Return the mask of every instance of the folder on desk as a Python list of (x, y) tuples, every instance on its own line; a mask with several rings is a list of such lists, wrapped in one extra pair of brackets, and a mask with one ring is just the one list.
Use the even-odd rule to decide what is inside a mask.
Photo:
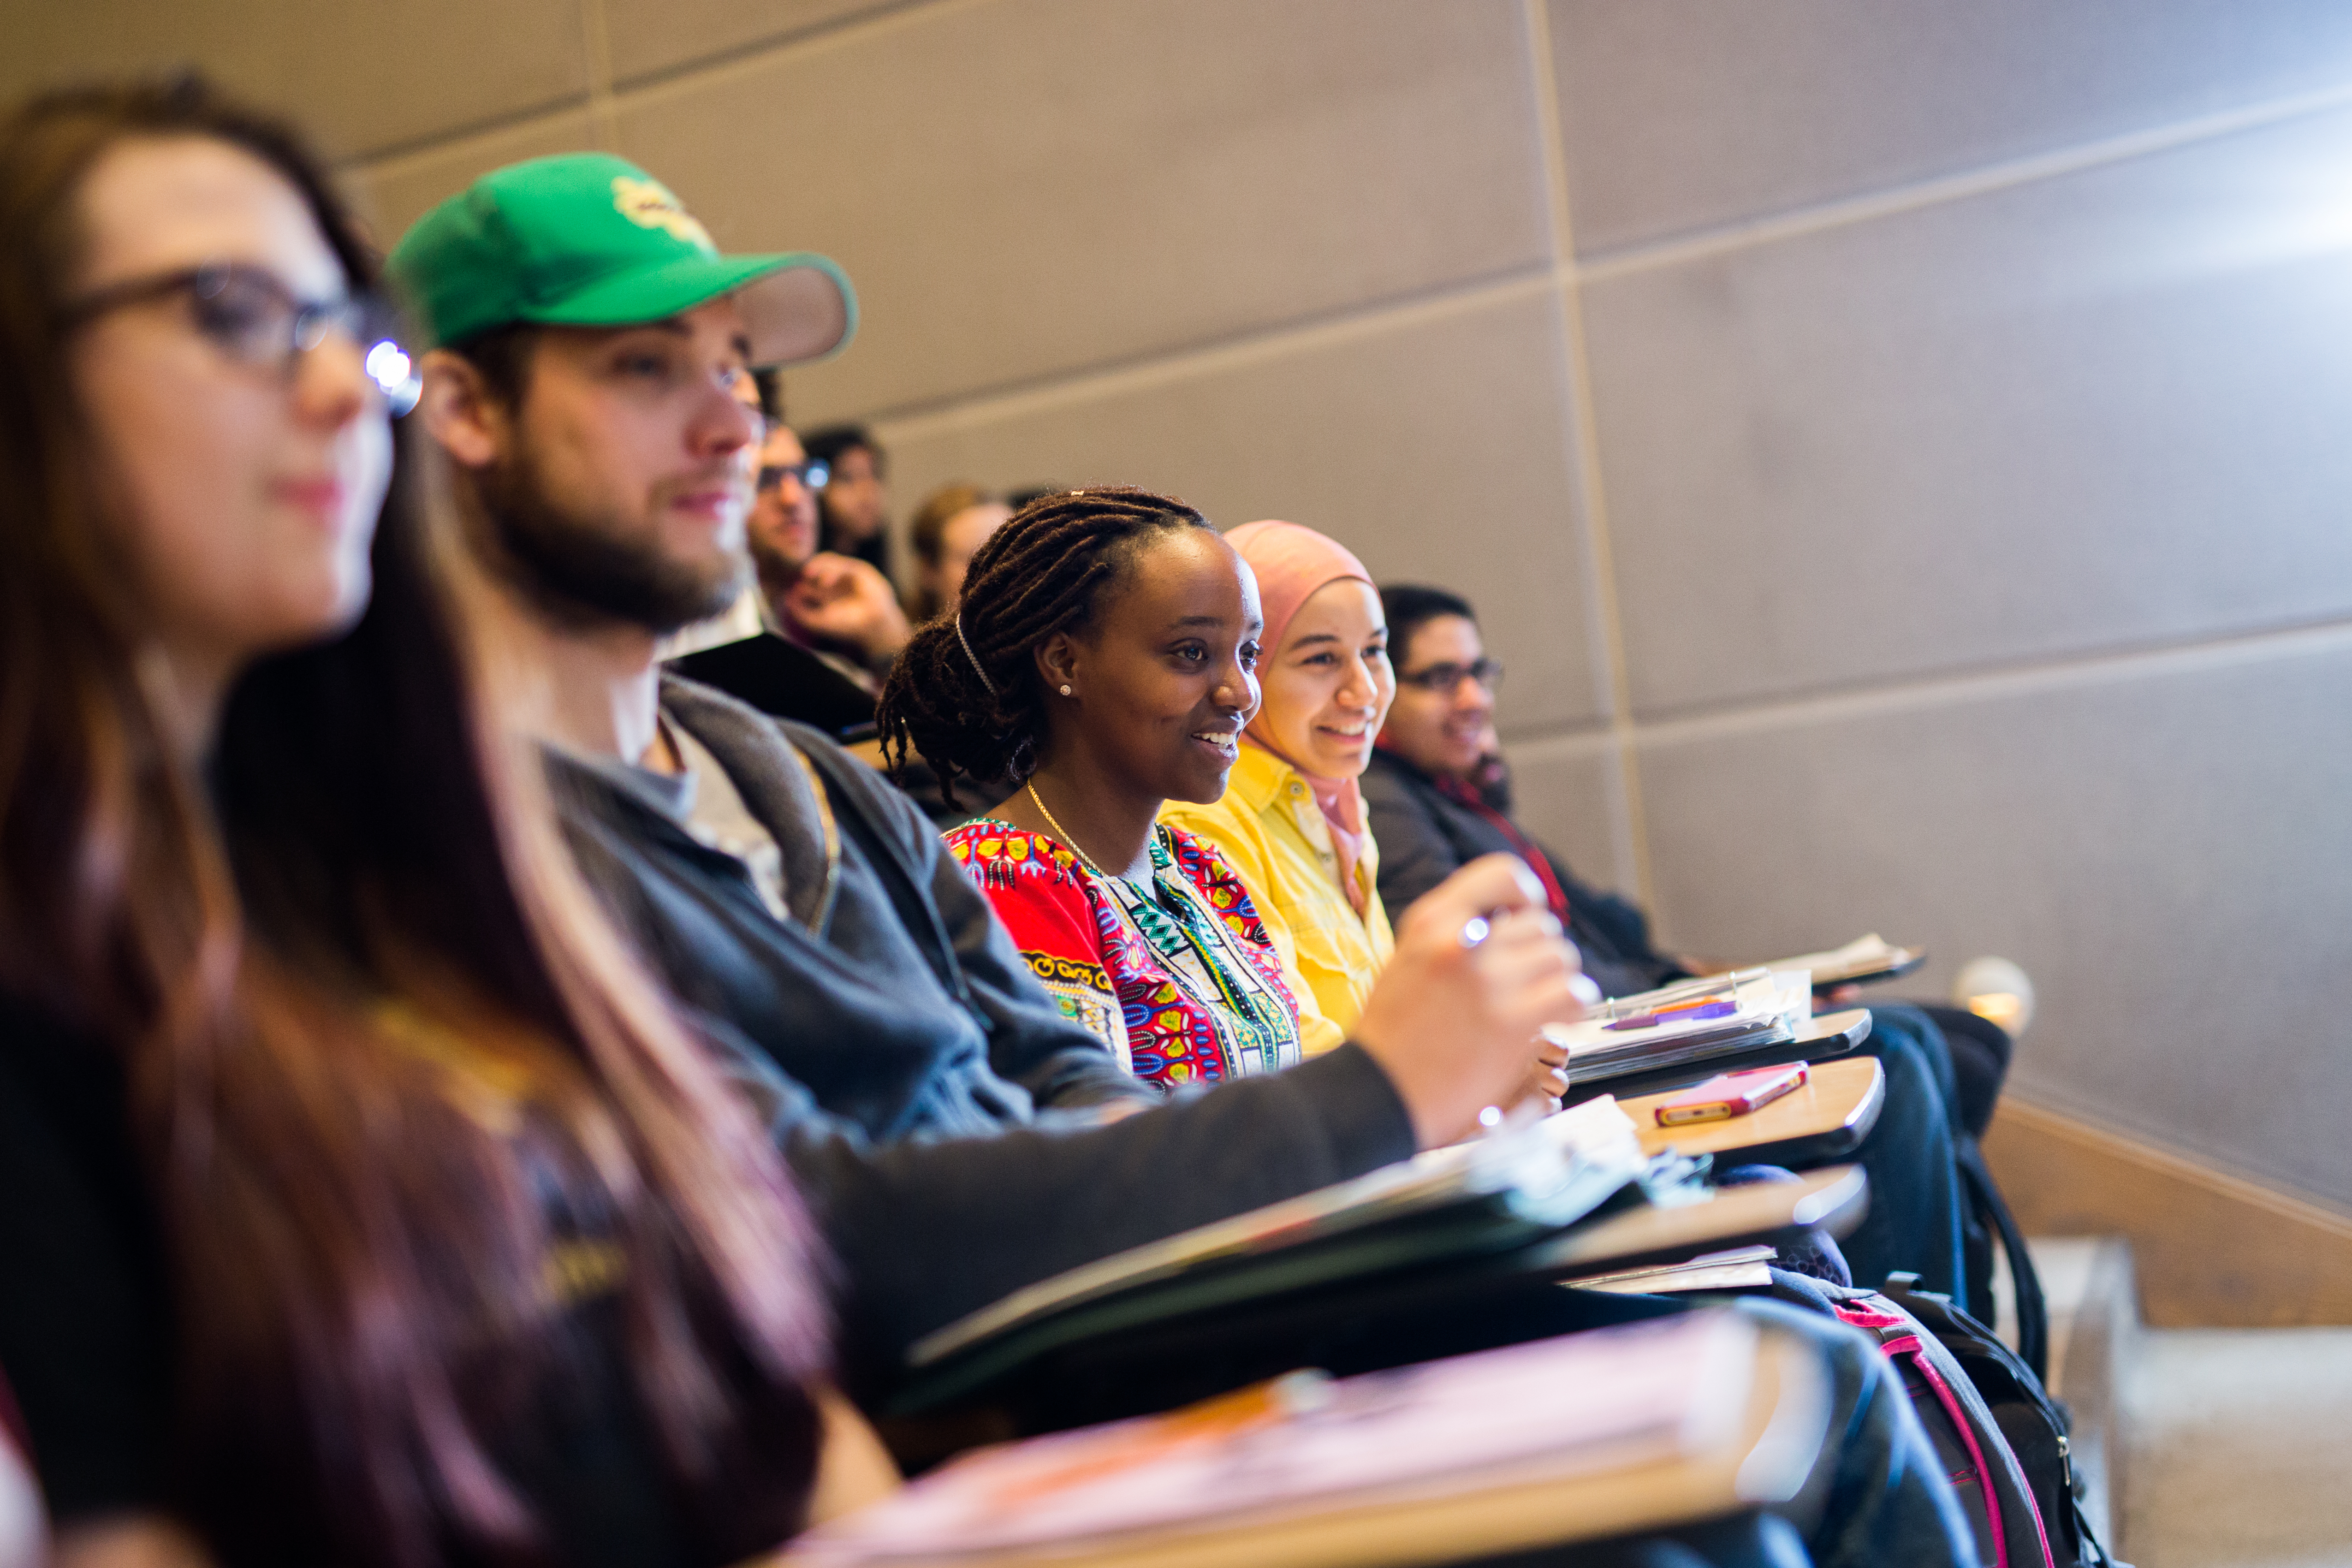
[(1339, 1380), (1300, 1373), (1184, 1409), (1011, 1443), (965, 1455), (877, 1505), (803, 1534), (783, 1559), (787, 1568), (1000, 1568), (1048, 1562), (1065, 1568), (1159, 1568), (1213, 1562), (1223, 1568), (1410, 1568), (1653, 1530), (1788, 1500), (1801, 1485), (1825, 1436), (1830, 1405), (1824, 1373), (1796, 1340), (1731, 1311), (1711, 1311), (1576, 1334)]

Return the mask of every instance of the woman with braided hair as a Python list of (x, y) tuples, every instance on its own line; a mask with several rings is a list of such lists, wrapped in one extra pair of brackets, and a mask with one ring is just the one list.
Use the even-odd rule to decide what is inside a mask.
[(1277, 1069), (1341, 1040), (1271, 943), (1245, 889), (1211, 847), (1154, 821), (1166, 800), (1213, 801), (1220, 796), (1258, 696), (1254, 672), (1260, 618), (1251, 574), (1202, 517), (1182, 502), (1136, 489), (1098, 489), (1042, 497), (1012, 519), (973, 556), (958, 616), (929, 625), (904, 653), (880, 700), (883, 742), (895, 763), (919, 751), (951, 790), (957, 779), (998, 780), (1012, 792), (991, 814), (948, 835), (950, 847), (979, 883), (1042, 984), (1143, 1079), (1172, 1086)]

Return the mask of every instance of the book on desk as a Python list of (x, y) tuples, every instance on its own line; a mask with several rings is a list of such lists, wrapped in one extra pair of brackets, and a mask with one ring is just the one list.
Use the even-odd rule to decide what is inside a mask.
[(782, 1560), (787, 1568), (992, 1568), (1047, 1562), (1067, 1568), (1169, 1568), (1211, 1561), (1229, 1568), (1412, 1568), (1647, 1531), (1787, 1500), (1801, 1487), (1826, 1435), (1831, 1399), (1824, 1372), (1795, 1339), (1736, 1313), (1719, 1310), (1593, 1331), (1338, 1380), (1301, 1372), (1187, 1408), (984, 1448), (952, 1461), (878, 1504), (804, 1533)]

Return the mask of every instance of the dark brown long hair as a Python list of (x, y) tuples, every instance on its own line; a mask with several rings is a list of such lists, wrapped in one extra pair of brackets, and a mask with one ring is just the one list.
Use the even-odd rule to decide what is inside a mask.
[(651, 1482), (695, 1531), (695, 1555), (745, 1556), (796, 1528), (814, 1468), (826, 1342), (811, 1235), (773, 1152), (594, 910), (562, 851), (530, 769), (508, 754), (453, 597), (451, 534), (404, 432), (373, 547), (373, 600), (350, 635), (257, 664), (228, 695), (207, 780), (176, 762), (140, 622), (111, 555), (89, 423), (74, 401), (58, 310), (79, 265), (76, 193), (101, 154), (130, 137), (212, 137), (256, 154), (300, 192), (356, 288), (373, 284), (377, 267), (317, 162), (288, 130), (187, 79), (48, 94), (0, 121), (0, 988), (121, 1054), (135, 1140), (170, 1253), (182, 1365), (173, 1452), (180, 1506), (226, 1561), (420, 1564), (452, 1559), (532, 1563), (556, 1555), (562, 1521), (537, 1517), (499, 1442), (580, 1368), (583, 1297), (618, 1324), (624, 1389), (649, 1423), (665, 1472)]

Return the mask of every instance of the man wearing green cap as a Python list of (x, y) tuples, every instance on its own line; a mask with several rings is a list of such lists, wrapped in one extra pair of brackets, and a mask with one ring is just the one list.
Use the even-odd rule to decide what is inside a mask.
[[(1544, 921), (1530, 878), (1497, 858), (1469, 867), (1421, 901), (1352, 1043), (1298, 1067), (1162, 1103), (1125, 1076), (1088, 1030), (1064, 1019), (914, 805), (824, 738), (656, 671), (657, 638), (730, 603), (740, 583), (756, 423), (731, 390), (749, 367), (814, 358), (840, 347), (855, 323), (853, 298), (837, 268), (815, 256), (719, 257), (704, 230), (660, 184), (617, 158), (574, 154), (488, 174), (418, 221), (390, 258), (430, 341), (420, 416), (451, 459), (466, 527), (505, 600), (502, 654), (531, 665), (549, 692), (541, 730), (563, 824), (583, 871), (698, 1027), (758, 1099), (842, 1266), (843, 1373), (854, 1394), (884, 1391), (914, 1340), (1026, 1284), (1155, 1238), (1372, 1170), (1457, 1136), (1523, 1075), (1527, 1041), (1544, 1020), (1572, 1016), (1573, 954)], [(1796, 1512), (1832, 1562), (1941, 1562), (1957, 1520), (1898, 1388), (1855, 1335), (1799, 1319), (1789, 1331), (1821, 1342), (1833, 1387), (1832, 1442)], [(1579, 1311), (1620, 1311), (1601, 1299), (1544, 1288), (1545, 1331), (1581, 1327)], [(1460, 940), (1475, 918), (1496, 932), (1474, 947)]]
[[(1034, 983), (993, 915), (913, 805), (827, 739), (656, 670), (656, 639), (730, 603), (747, 568), (742, 532), (758, 425), (730, 390), (748, 366), (806, 360), (837, 349), (854, 323), (852, 296), (837, 268), (817, 256), (724, 257), (665, 187), (618, 158), (573, 154), (494, 172), (419, 219), (389, 260), (429, 340), (420, 416), (451, 458), (465, 526), (507, 603), (509, 647), (546, 676), (550, 774), (578, 861), (700, 1027), (748, 1079), (847, 1266), (849, 1358), (880, 1373), (911, 1340), (1022, 1285), (1157, 1236), (1357, 1174), (1413, 1152), (1417, 1114), (1399, 1094), (1432, 1073), (1388, 1072), (1362, 1047), (1113, 1126), (1089, 1125), (1157, 1101)], [(1169, 1172), (1211, 1173), (1174, 1197), (1160, 1189)]]

